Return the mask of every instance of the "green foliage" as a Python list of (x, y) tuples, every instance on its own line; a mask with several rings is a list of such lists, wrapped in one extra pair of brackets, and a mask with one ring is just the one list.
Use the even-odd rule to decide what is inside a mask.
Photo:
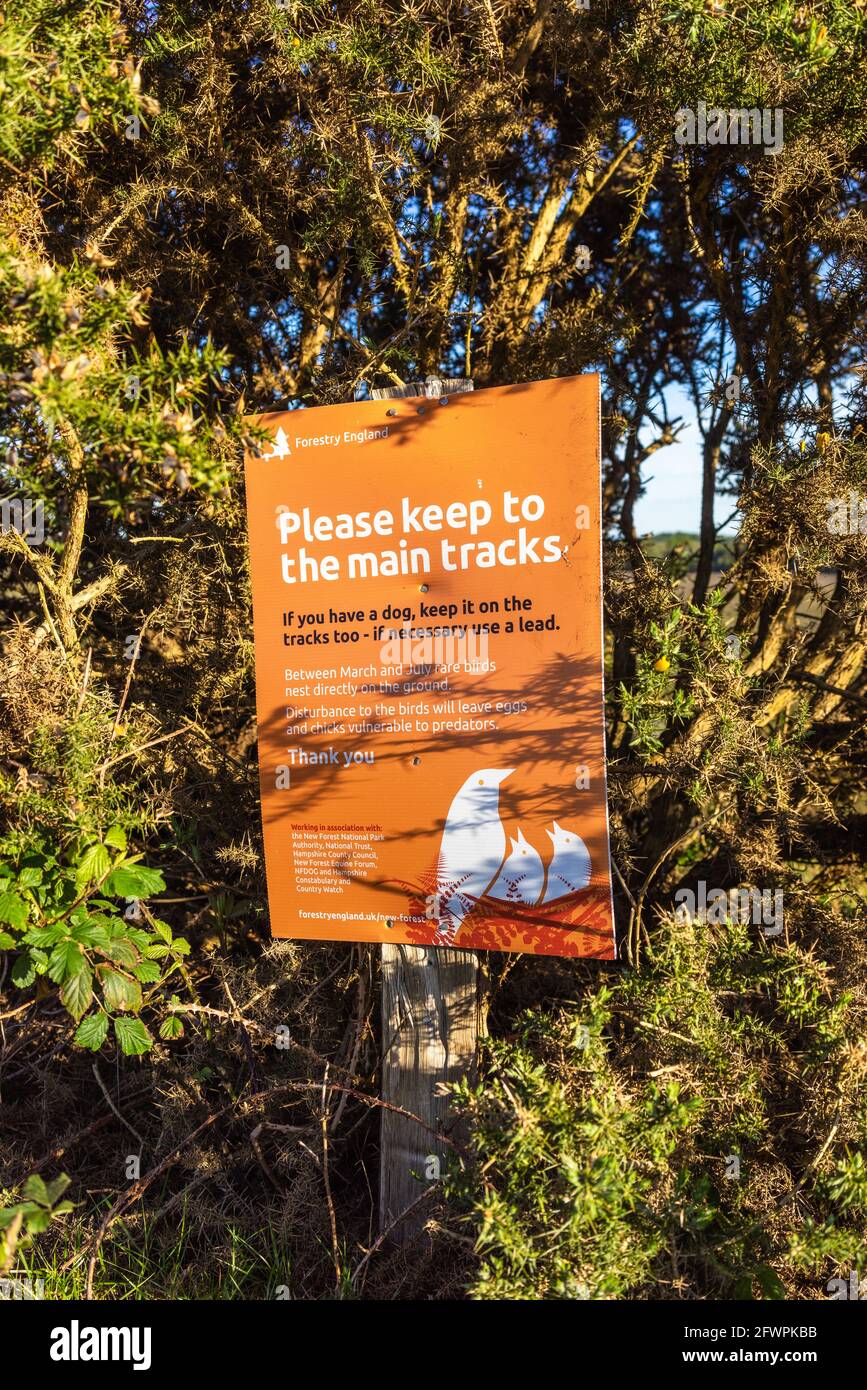
[[(153, 1038), (138, 1014), (179, 970), (190, 946), (182, 937), (174, 937), (170, 927), (151, 916), (142, 901), (166, 889), (162, 876), (127, 851), (125, 831), (116, 823), (99, 842), (73, 844), (63, 858), (39, 841), (28, 843), (16, 835), (0, 843), (0, 917), (12, 930), (0, 935), (2, 948), (17, 951), (11, 979), (24, 990), (41, 977), (59, 987), (59, 998), (78, 1026), (75, 1036), (78, 1045), (98, 1051), (108, 1035), (109, 1023), (122, 1052), (135, 1056), (150, 1049)], [(146, 922), (144, 927), (129, 919), (130, 915)], [(124, 914), (123, 899), (133, 904)]]
[(602, 1031), (609, 1019), (607, 990), (599, 991), (582, 1020), (525, 1015), (518, 1040), (490, 1042), (486, 1083), (474, 1091), (465, 1083), (457, 1090), (457, 1103), (473, 1117), (472, 1148), (477, 1165), (450, 1184), (456, 1197), (474, 1201), (481, 1268), (474, 1295), (484, 1298), (620, 1298), (647, 1279), (662, 1242), (662, 1228), (650, 1202), (683, 1132), (694, 1126), (698, 1102), (683, 1100), (677, 1082), (662, 1086), (650, 1081), (635, 1097), (623, 1097), (607, 1064)]
[(29, 4), (5, 9), (0, 27), (0, 156), (14, 166), (35, 160), (48, 165), (62, 158), (79, 160), (82, 146), (105, 133), (101, 127), (121, 128), (127, 117), (143, 110), (138, 69), (128, 49), (128, 34), (120, 23), (116, 5), (97, 0), (58, 7), (49, 0), (29, 0)]
[(0, 1208), (0, 1229), (7, 1229), (20, 1219), (26, 1234), (32, 1237), (45, 1231), (53, 1220), (73, 1210), (75, 1204), (68, 1199), (60, 1200), (70, 1184), (70, 1179), (65, 1173), (47, 1183), (35, 1173), (27, 1179), (23, 1187), (21, 1202)]
[(64, 1173), (47, 1183), (39, 1174), (31, 1174), (23, 1185), (20, 1201), (4, 1206), (0, 1195), (0, 1233), (2, 1240), (0, 1247), (0, 1273), (4, 1273), (10, 1268), (15, 1257), (32, 1245), (36, 1237), (48, 1230), (50, 1226), (74, 1210), (75, 1203), (62, 1197), (70, 1184), (70, 1178)]
[[(776, 1113), (810, 1094), (816, 1114), (803, 1113), (798, 1123), (801, 1141), (820, 1161), (828, 1150), (827, 1136), (813, 1130), (820, 1117), (834, 1139), (842, 1097), (855, 1106), (864, 1095), (860, 1071), (850, 1052), (851, 1000), (832, 998), (824, 972), (810, 955), (793, 946), (767, 947), (740, 924), (716, 928), (664, 923), (646, 967), (588, 992), (581, 1007), (525, 1015), (513, 1037), (491, 1041), (483, 1083), (458, 1087), (456, 1101), (471, 1121), (471, 1158), (448, 1179), (451, 1193), (473, 1219), (480, 1267), (473, 1294), (480, 1298), (623, 1298), (655, 1287), (673, 1268), (715, 1297), (786, 1297), (782, 1263), (792, 1259), (798, 1269), (843, 1266), (860, 1258), (867, 1134), (823, 1168), (781, 1175), (767, 1149), (779, 1122)], [(811, 1211), (805, 1224), (794, 1199), (799, 1192)]]
[(163, 351), (151, 340), (141, 349), (135, 341), (146, 324), (142, 294), (104, 277), (92, 266), (78, 261), (61, 268), (0, 246), (0, 302), (6, 306), (0, 331), (0, 382), (6, 383), (20, 409), (21, 434), (17, 448), (21, 480), (35, 496), (53, 502), (69, 483), (57, 466), (51, 447), (73, 452), (89, 486), (98, 488), (101, 503), (115, 519), (129, 521), (141, 507), (143, 491), (153, 502), (194, 485), (216, 492), (225, 486), (226, 474), (220, 447), (230, 434), (237, 437), (242, 424), (233, 416), (209, 421), (205, 413), (214, 406), (229, 359), (207, 339), (195, 347), (187, 340), (171, 351)]

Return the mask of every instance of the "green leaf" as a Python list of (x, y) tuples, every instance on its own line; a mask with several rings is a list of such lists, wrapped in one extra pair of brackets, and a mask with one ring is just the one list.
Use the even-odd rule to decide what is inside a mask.
[(26, 944), (41, 947), (52, 947), (67, 936), (67, 929), (63, 922), (50, 927), (35, 927), (30, 929), (23, 939)]
[(112, 1010), (130, 1010), (135, 1013), (141, 1006), (141, 989), (137, 982), (118, 972), (108, 969), (99, 971), (104, 997), (107, 1007)]
[(82, 945), (98, 949), (104, 948), (108, 945), (110, 938), (106, 928), (93, 921), (79, 924), (72, 928), (71, 936)]
[(36, 1210), (31, 1214), (26, 1217), (26, 1225), (29, 1234), (41, 1234), (49, 1227), (51, 1220), (51, 1214), (49, 1210), (40, 1208)]
[(45, 1183), (41, 1176), (37, 1174), (31, 1174), (23, 1185), (22, 1194), (25, 1200), (35, 1202), (42, 1206), (50, 1205), (49, 1193)]
[(159, 981), (162, 973), (159, 967), (154, 961), (148, 960), (142, 960), (133, 968), (133, 972), (138, 980), (144, 983), (155, 983)]
[[(71, 1183), (71, 1179), (66, 1173), (61, 1173), (58, 1177), (50, 1181), (46, 1185), (46, 1189), (50, 1205), (54, 1207), (58, 1200), (67, 1189)], [(71, 1209), (72, 1203), (63, 1204)]]
[(167, 1017), (160, 1026), (159, 1033), (160, 1037), (166, 1040), (173, 1040), (182, 1037), (184, 1032), (184, 1025), (182, 1020), (177, 1014), (172, 1014)]
[(56, 945), (49, 959), (47, 972), (50, 979), (57, 983), (63, 983), (68, 977), (86, 969), (86, 961), (81, 946), (71, 938), (67, 938)]
[(0, 1230), (7, 1228), (13, 1223), (19, 1215), (22, 1215), (29, 1210), (26, 1204), (17, 1204), (13, 1206), (0, 1209)]
[(135, 863), (116, 867), (105, 882), (105, 890), (111, 894), (121, 897), (143, 899), (164, 891), (166, 886), (164, 879), (159, 872), (142, 864)]
[(79, 883), (83, 884), (100, 879), (105, 875), (110, 866), (110, 858), (107, 850), (103, 844), (97, 843), (85, 850), (76, 868), (76, 878)]
[(36, 975), (35, 965), (30, 955), (24, 954), (17, 959), (11, 973), (12, 982), (19, 988), (26, 988), (34, 982)]
[(122, 1017), (114, 1019), (114, 1031), (122, 1051), (126, 1055), (141, 1055), (149, 1051), (153, 1044), (153, 1037), (140, 1019), (135, 1019)]
[(18, 886), (23, 889), (39, 886), (43, 880), (43, 869), (35, 866), (25, 866), (19, 872), (17, 878)]
[(91, 1014), (82, 1020), (75, 1034), (75, 1041), (79, 1046), (94, 1051), (99, 1050), (103, 1044), (107, 1035), (108, 1027), (108, 1018), (103, 1012)]
[(139, 963), (140, 957), (138, 952), (129, 940), (122, 937), (109, 938), (97, 948), (102, 954), (119, 964), (132, 968)]
[(60, 998), (69, 1013), (77, 1020), (81, 1018), (89, 1006), (93, 996), (92, 974), (89, 968), (75, 972), (66, 982), (61, 991)]
[(51, 1214), (49, 1210), (45, 1209), (38, 1209), (26, 1217), (26, 1225), (29, 1234), (40, 1234), (45, 1231), (49, 1227), (51, 1220)]
[(8, 933), (0, 931), (0, 950), (5, 950), (14, 949), (17, 943), (15, 938), (14, 938)]
[(758, 1266), (755, 1271), (755, 1279), (765, 1299), (774, 1300), (785, 1300), (787, 1295), (785, 1288), (776, 1272), (768, 1266)]
[(11, 891), (5, 891), (0, 896), (0, 921), (20, 929), (26, 926), (29, 914), (28, 903), (16, 893)]
[(125, 831), (117, 824), (110, 827), (104, 837), (104, 844), (121, 851), (125, 851), (127, 847), (127, 839)]

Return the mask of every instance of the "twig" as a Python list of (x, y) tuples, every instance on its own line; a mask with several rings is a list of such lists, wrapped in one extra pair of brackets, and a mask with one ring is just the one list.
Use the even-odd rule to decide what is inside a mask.
[(713, 1244), (716, 1250), (736, 1240), (744, 1241), (757, 1231), (761, 1230), (769, 1218), (796, 1197), (802, 1190), (812, 1172), (816, 1169), (832, 1144), (841, 1123), (841, 1108), (838, 1107), (828, 1135), (794, 1187), (775, 1201), (759, 1221), (754, 1222), (745, 1232), (737, 1232)]
[(67, 656), (66, 650), (62, 642), (49, 609), (46, 597), (43, 583), (37, 580), (37, 589), (45, 617), (47, 628), (51, 633), (60, 652), (64, 661), (66, 660)]
[(131, 657), (129, 669), (111, 732), (109, 742), (114, 741), (128, 696), (143, 637), (146, 630), (154, 615), (155, 609), (145, 620), (137, 636)]
[(843, 699), (867, 707), (867, 698), (859, 695), (842, 687), (829, 683), (807, 672), (794, 670), (789, 672), (788, 679), (800, 683), (807, 683)]
[(389, 1223), (379, 1235), (371, 1247), (367, 1250), (350, 1276), (350, 1284), (354, 1287), (357, 1278), (370, 1259), (382, 1246), (393, 1230), (436, 1190), (436, 1184), (431, 1183), (422, 1193)]
[(328, 1065), (326, 1062), (325, 1073), (322, 1085), (322, 1109), (320, 1118), (322, 1143), (322, 1173), (331, 1232), (332, 1254), (335, 1271), (336, 1285), (339, 1292), (342, 1276), (336, 1218), (331, 1190), (328, 1157), (328, 1111), (326, 1101), (326, 1090), (328, 1074)]
[(154, 536), (132, 537), (128, 538), (130, 544), (174, 543), (183, 544), (191, 537), (186, 536)]
[(670, 1037), (694, 1047), (701, 1047), (702, 1044), (698, 1041), (671, 1029), (665, 1028), (647, 1021), (641, 1020), (635, 1025), (640, 1029), (647, 1029), (665, 1036)]
[[(356, 1016), (354, 1023), (355, 1030), (353, 1046), (348, 1058), (350, 1073), (354, 1075), (366, 1023), (365, 1004), (366, 992), (364, 974), (360, 963), (357, 991)], [(332, 1132), (336, 1131), (349, 1097), (344, 1093), (339, 1100), (330, 1125)], [(361, 961), (369, 961), (369, 954), (360, 949)]]
[(35, 999), (31, 999), (13, 1009), (0, 1014), (0, 1021), (12, 1018), (32, 1007), (38, 1002)]
[(250, 1133), (250, 1143), (259, 1164), (268, 1180), (281, 1197), (285, 1195), (263, 1155), (259, 1139), (263, 1129), (263, 1123), (259, 1123)]
[(636, 908), (636, 903), (635, 899), (627, 885), (623, 876), (616, 862), (612, 856), (611, 863), (617, 877), (632, 907)]
[[(149, 1186), (177, 1160), (184, 1148), (235, 1106), (238, 1102), (234, 1101), (210, 1115), (188, 1135), (149, 1173), (134, 1183), (115, 1203), (103, 1219), (93, 1240), (86, 1278), (85, 1299), (89, 1301), (93, 1299), (93, 1282), (98, 1253), (104, 1238), (113, 1223), (125, 1210), (142, 1196)], [(73, 1265), (78, 1257), (77, 1253), (61, 1267), (64, 1271)]]
[(141, 1151), (144, 1147), (144, 1142), (142, 1138), (130, 1123), (125, 1118), (115, 1105), (102, 1078), (98, 1068), (97, 1062), (94, 1062), (92, 1068), (93, 1073), (107, 1103), (114, 1114), (129, 1131), (133, 1134), (140, 1146)]
[(77, 703), (74, 717), (77, 719), (82, 709), (90, 676), (92, 664), (92, 647), (88, 647), (81, 687)]
[(106, 771), (112, 766), (147, 749), (176, 737), (188, 731), (190, 726), (186, 725), (168, 734), (163, 735), (127, 750), (123, 753), (105, 761), (100, 770), (100, 785), (103, 785)]
[(221, 982), (233, 1011), (233, 1018), (237, 1023), (240, 1029), (247, 1057), (251, 1080), (255, 1085), (256, 1079), (256, 1065), (249, 1033), (243, 1016), (231, 992), (228, 982), (223, 978)]
[[(27, 1171), (40, 1172), (48, 1163), (57, 1163), (70, 1150), (82, 1140), (109, 1124), (115, 1116), (111, 1115), (103, 1115), (76, 1133), (63, 1145), (41, 1156), (38, 1161), (28, 1163)], [(137, 1100), (150, 1092), (151, 1086), (147, 1086), (125, 1098), (130, 1102)]]
[[(631, 914), (627, 938), (627, 947), (633, 962), (637, 967), (639, 960), (639, 948), (640, 934), (643, 928), (642, 915), (644, 899), (649, 887), (657, 872), (669, 857), (675, 851), (696, 832), (696, 827), (690, 826), (687, 830), (667, 847), (659, 856), (646, 877), (640, 889)], [(726, 807), (721, 807), (710, 819), (702, 822), (698, 829), (701, 834), (714, 823), (723, 813)]]

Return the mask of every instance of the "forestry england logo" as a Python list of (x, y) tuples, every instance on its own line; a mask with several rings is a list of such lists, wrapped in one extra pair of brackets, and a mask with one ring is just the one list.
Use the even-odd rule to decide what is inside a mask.
[(77, 1319), (73, 1319), (68, 1327), (55, 1327), (51, 1333), (50, 1357), (55, 1362), (77, 1362), (118, 1361), (131, 1362), (135, 1371), (149, 1369), (151, 1365), (151, 1327), (81, 1327)]
[(696, 112), (691, 108), (681, 108), (675, 115), (675, 141), (680, 145), (762, 145), (766, 154), (778, 154), (783, 146), (783, 112), (781, 108), (725, 109), (713, 107), (708, 109), (704, 101), (699, 101)]
[(281, 460), (292, 454), (287, 437), (283, 428), (279, 427), (276, 433), (273, 443), (273, 447), (270, 453), (264, 454), (263, 457), (268, 459), (275, 458)]

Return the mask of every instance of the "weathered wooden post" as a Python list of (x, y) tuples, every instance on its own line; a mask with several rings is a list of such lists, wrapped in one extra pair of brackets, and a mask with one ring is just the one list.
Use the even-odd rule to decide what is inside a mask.
[[(422, 947), (386, 943), (381, 946), (382, 984), (382, 1098), (389, 1106), (382, 1111), (380, 1177), (380, 1232), (401, 1245), (411, 1241), (425, 1221), (424, 1204), (418, 1201), (448, 1161), (450, 1147), (441, 1137), (447, 1133), (449, 1104), (445, 1086), (475, 1072), (480, 1015), (478, 955), (445, 947)], [(473, 389), (472, 381), (430, 378), (423, 384), (374, 390), (377, 399), (424, 395), (434, 397)]]
[(450, 1146), (440, 1137), (447, 1132), (449, 1103), (445, 1085), (475, 1072), (479, 1019), (479, 968), (476, 953), (443, 947), (419, 947), (386, 943), (381, 946), (382, 976), (382, 1097), (387, 1104), (410, 1112), (417, 1120), (387, 1108), (381, 1114), (380, 1231), (405, 1244), (425, 1221), (424, 1204), (417, 1201), (449, 1160)]

